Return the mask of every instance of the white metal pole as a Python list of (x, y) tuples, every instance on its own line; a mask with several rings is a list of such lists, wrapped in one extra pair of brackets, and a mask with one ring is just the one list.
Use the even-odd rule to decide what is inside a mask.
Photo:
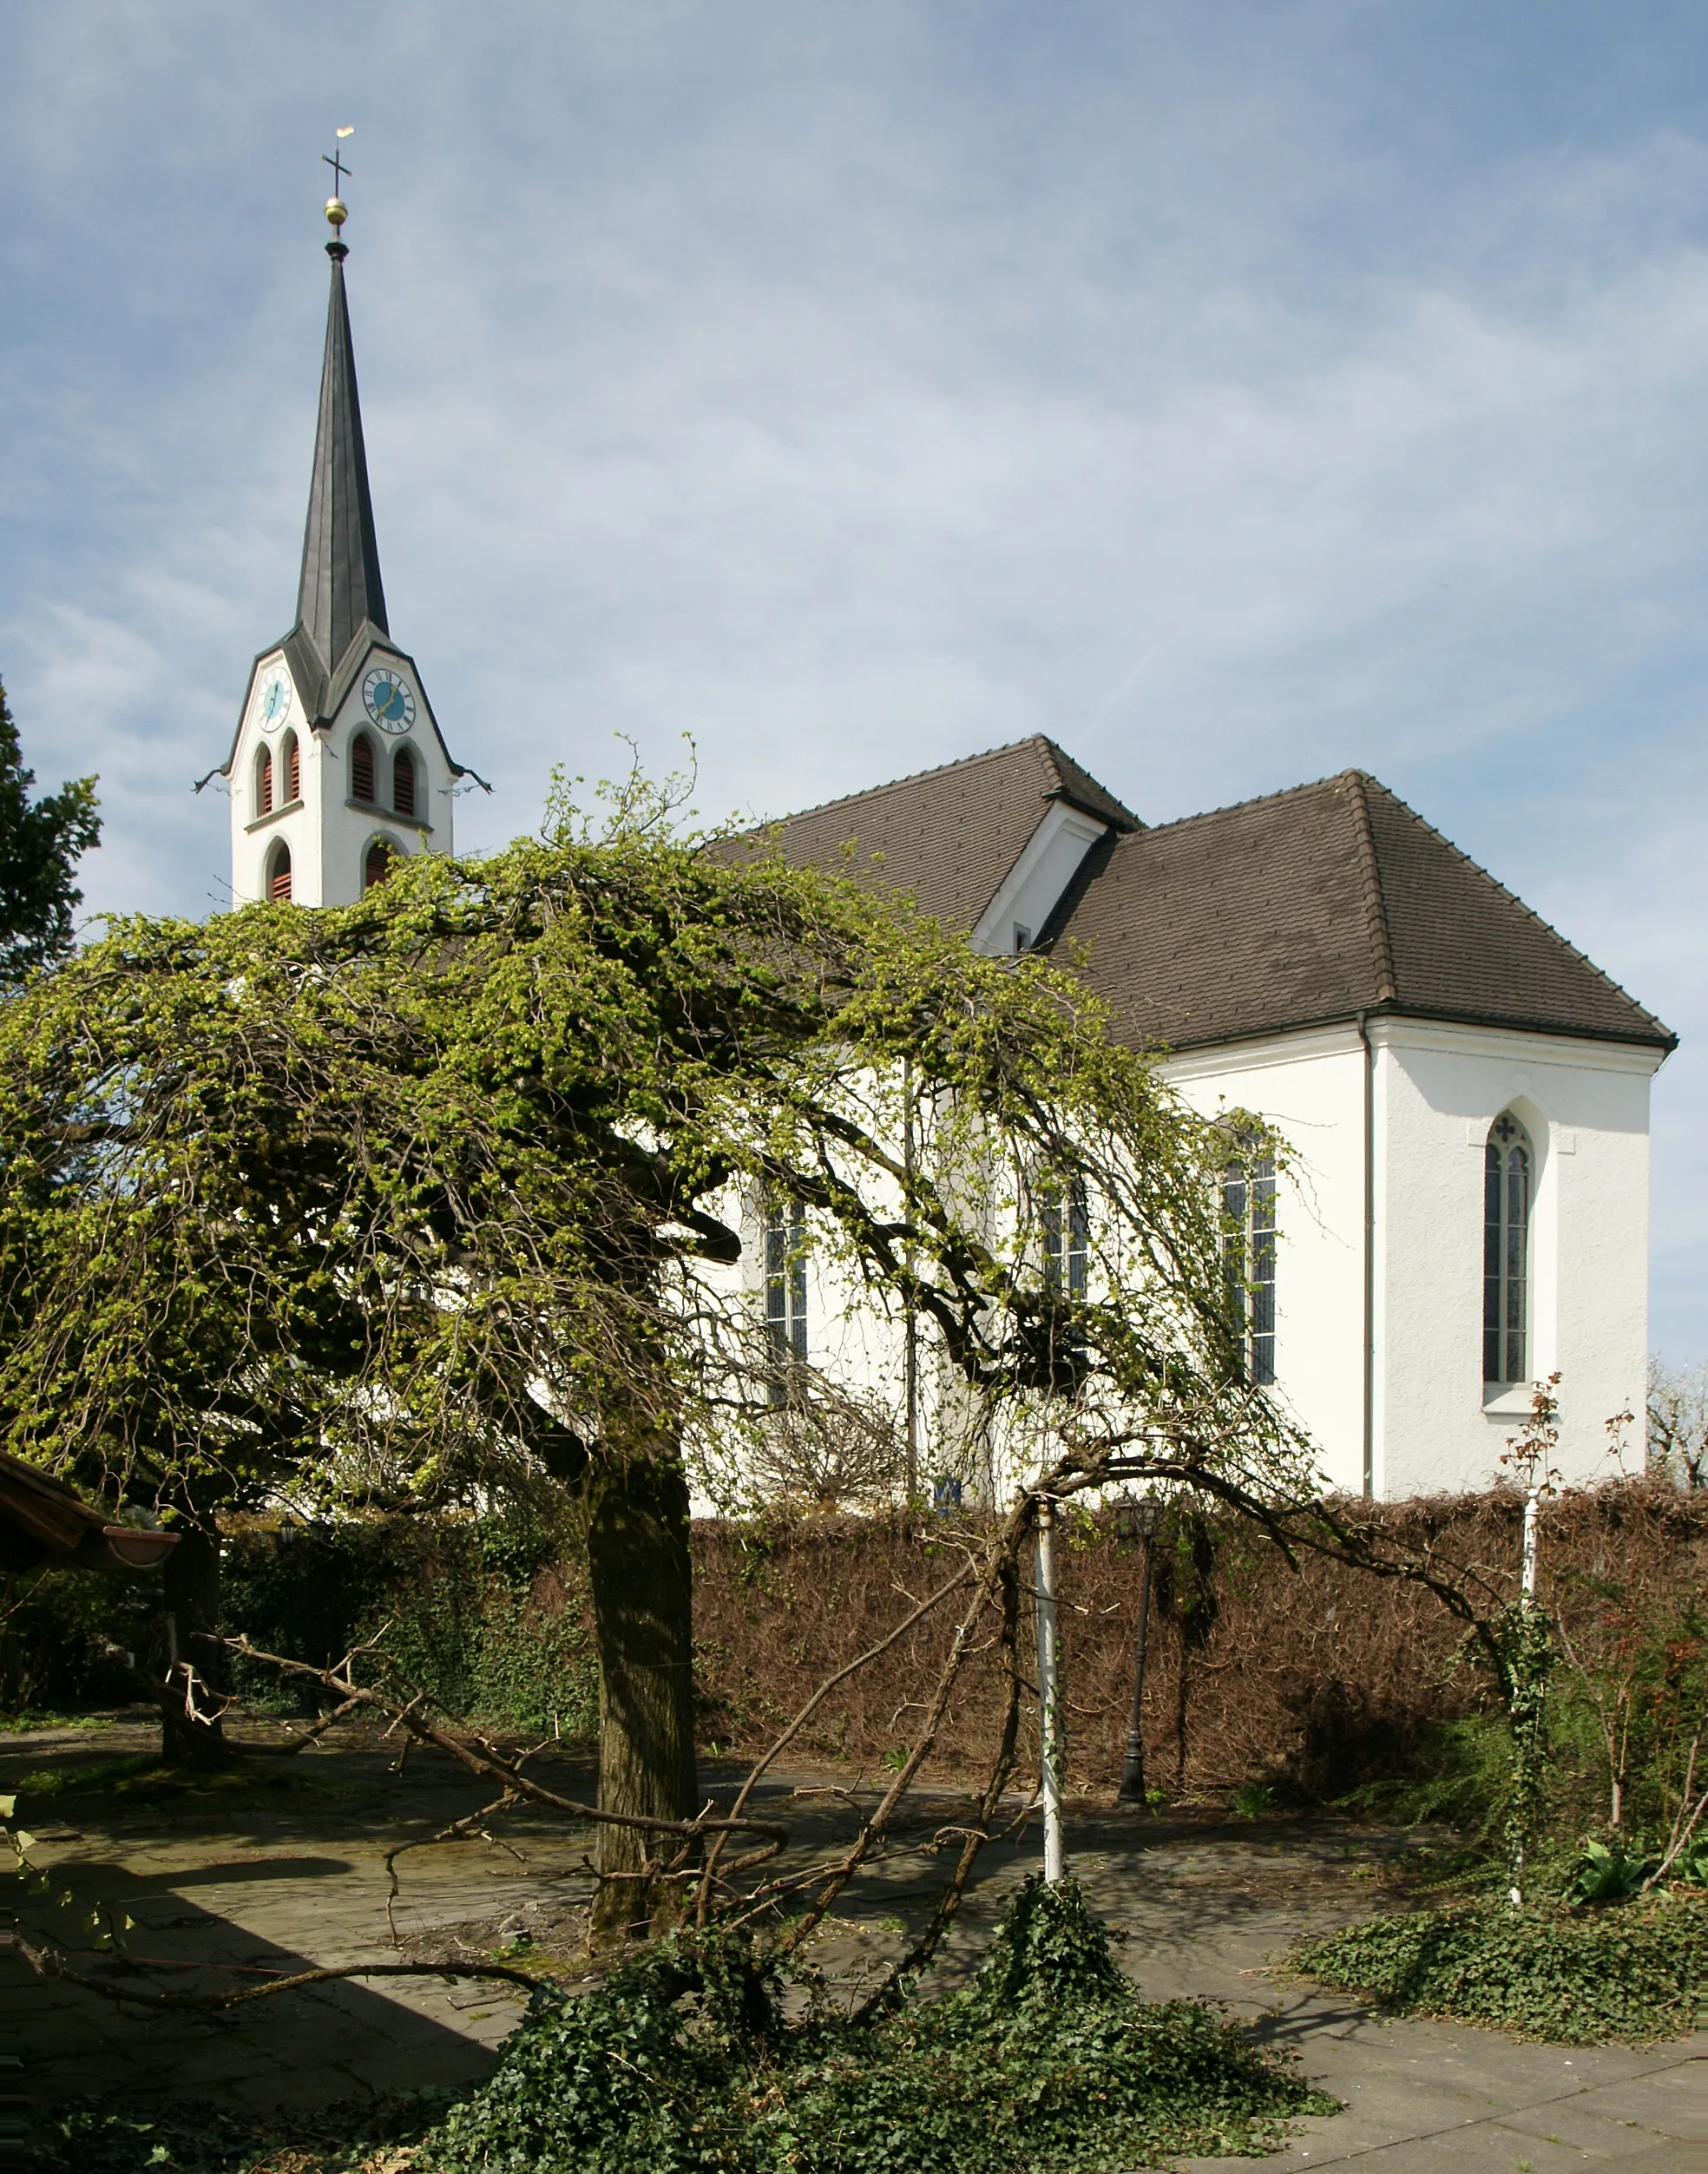
[(1041, 1781), (1044, 1820), (1044, 1877), (1049, 1884), (1059, 1882), (1064, 1875), (1062, 1806), (1062, 1753), (1058, 1665), (1057, 1616), (1053, 1553), (1054, 1504), (1048, 1496), (1040, 1496), (1037, 1507), (1035, 1593), (1037, 1624), (1041, 1748)]
[(1534, 1484), (1527, 1491), (1523, 1520), (1521, 1554), (1521, 1593), (1526, 1608), (1534, 1605), (1538, 1579), (1538, 1556), (1539, 1489)]

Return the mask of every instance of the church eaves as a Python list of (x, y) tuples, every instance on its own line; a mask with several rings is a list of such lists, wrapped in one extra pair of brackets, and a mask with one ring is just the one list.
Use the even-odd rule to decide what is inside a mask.
[(335, 675), (365, 623), (384, 634), (389, 632), (380, 573), (343, 269), (346, 246), (338, 240), (328, 245), (332, 273), (316, 440), (302, 560), (296, 632), (313, 648), (323, 686)]

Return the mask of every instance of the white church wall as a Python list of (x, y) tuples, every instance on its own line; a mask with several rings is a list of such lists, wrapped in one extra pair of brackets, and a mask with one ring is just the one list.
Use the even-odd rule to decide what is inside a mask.
[[(1501, 1475), (1500, 1456), (1528, 1409), (1529, 1389), (1518, 1387), (1485, 1399), (1481, 1352), (1485, 1148), (1490, 1125), (1508, 1110), (1525, 1126), (1534, 1152), (1527, 1374), (1533, 1381), (1560, 1370), (1563, 1425), (1559, 1465), (1570, 1483), (1588, 1484), (1612, 1474), (1605, 1422), (1623, 1409), (1642, 1414), (1646, 1367), (1648, 1104), (1657, 1053), (1612, 1045), (1407, 1020), (1373, 1023), (1377, 1055), (1376, 1491), (1385, 1498), (1486, 1486)], [(1634, 1456), (1640, 1456), (1641, 1427), (1630, 1430)]]
[(1276, 1391), (1284, 1407), (1317, 1445), (1322, 1469), (1334, 1489), (1357, 1493), (1362, 1486), (1363, 1450), (1363, 1052), (1354, 1028), (1337, 1028), (1173, 1057), (1163, 1069), (1187, 1101), (1206, 1115), (1223, 1108), (1244, 1108), (1273, 1124), (1289, 1142), (1291, 1166), (1277, 1188)]

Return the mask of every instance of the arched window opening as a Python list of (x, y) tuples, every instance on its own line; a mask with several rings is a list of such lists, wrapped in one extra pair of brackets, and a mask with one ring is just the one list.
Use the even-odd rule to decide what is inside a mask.
[(365, 732), (358, 733), (351, 745), (350, 798), (358, 803), (371, 805), (376, 803), (376, 772), (373, 744)]
[(414, 758), (408, 749), (400, 747), (395, 752), (392, 766), (394, 809), (400, 816), (413, 818), (417, 812), (417, 780)]
[(789, 1369), (805, 1363), (808, 1356), (808, 1329), (805, 1225), (803, 1205), (797, 1200), (772, 1200), (766, 1205), (764, 1238), (764, 1258), (766, 1330), (774, 1369), (770, 1389), (771, 1402), (778, 1406), (787, 1400)]
[(396, 855), (396, 849), (390, 839), (379, 837), (371, 842), (366, 850), (365, 859), (363, 888), (365, 892), (385, 882), (390, 875)]
[(292, 863), (289, 847), (280, 841), (273, 845), (267, 861), (266, 897), (273, 903), (290, 903), (292, 895)]
[(1527, 1327), (1528, 1244), (1534, 1156), (1527, 1133), (1510, 1113), (1505, 1113), (1491, 1126), (1485, 1149), (1483, 1380), (1491, 1388), (1526, 1381), (1529, 1367)]
[(299, 743), (294, 731), (286, 733), (281, 745), (281, 768), (284, 775), (285, 791), (284, 798), (286, 804), (293, 804), (301, 798), (301, 767)]
[(1264, 1155), (1230, 1161), (1223, 1174), (1224, 1266), (1240, 1332), (1245, 1376), (1252, 1385), (1271, 1386), (1276, 1380), (1277, 1179), (1274, 1156)]
[(257, 755), (255, 767), (254, 805), (256, 818), (272, 812), (273, 805), (273, 768), (271, 747), (263, 744)]
[(1085, 1188), (1077, 1179), (1069, 1185), (1052, 1184), (1040, 1196), (1040, 1213), (1045, 1287), (1052, 1296), (1082, 1301), (1086, 1294), (1088, 1251), (1088, 1219)]

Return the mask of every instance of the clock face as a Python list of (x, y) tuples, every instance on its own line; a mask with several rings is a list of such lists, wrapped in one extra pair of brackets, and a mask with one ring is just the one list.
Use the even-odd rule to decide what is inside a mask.
[(364, 702), (368, 713), (374, 722), (389, 733), (400, 734), (409, 730), (415, 716), (415, 699), (407, 683), (394, 668), (380, 667), (370, 672), (364, 681)]
[(283, 670), (276, 669), (268, 675), (260, 690), (258, 719), (262, 731), (271, 732), (284, 723), (290, 712), (292, 701), (292, 688), (288, 675)]

